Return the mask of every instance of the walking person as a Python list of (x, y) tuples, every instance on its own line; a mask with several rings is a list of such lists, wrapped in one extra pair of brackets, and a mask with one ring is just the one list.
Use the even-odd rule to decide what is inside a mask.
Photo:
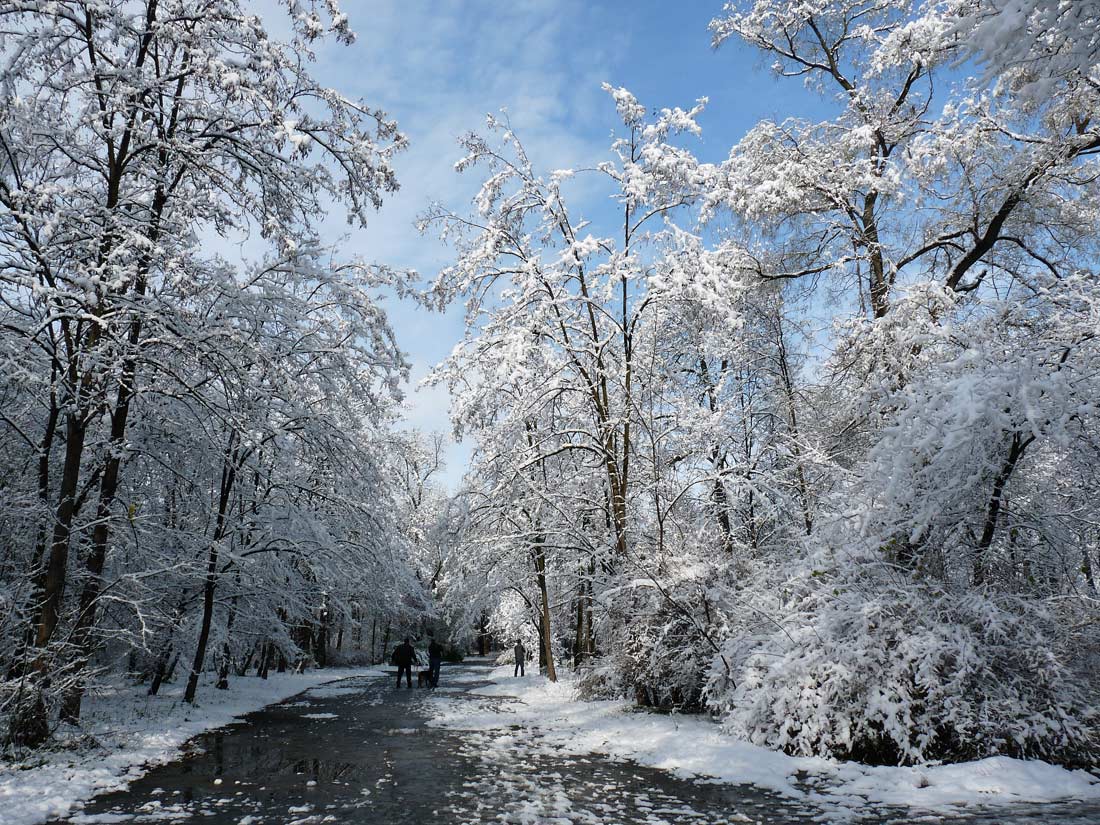
[(521, 641), (517, 639), (515, 644), (514, 651), (515, 664), (514, 671), (514, 677), (519, 676), (525, 676), (525, 662), (527, 654), (526, 650)]
[(392, 658), (392, 663), (398, 667), (396, 688), (400, 688), (402, 674), (405, 675), (408, 688), (412, 689), (412, 682), (411, 678), (412, 666), (415, 660), (415, 651), (407, 637), (401, 643), (394, 651)]
[(443, 654), (443, 649), (433, 637), (430, 641), (428, 649), (429, 663), (429, 675), (431, 687), (437, 688)]

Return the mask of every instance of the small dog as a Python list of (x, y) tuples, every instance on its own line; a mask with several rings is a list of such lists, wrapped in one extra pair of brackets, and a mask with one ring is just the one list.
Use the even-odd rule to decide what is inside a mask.
[(417, 684), (418, 688), (428, 687), (432, 687), (431, 674), (431, 670), (418, 670)]

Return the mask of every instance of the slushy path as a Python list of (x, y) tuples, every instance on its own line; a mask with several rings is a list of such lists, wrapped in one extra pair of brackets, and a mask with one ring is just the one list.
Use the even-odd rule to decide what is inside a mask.
[[(677, 779), (661, 771), (613, 761), (596, 753), (576, 759), (537, 748), (519, 748), (504, 761), (478, 747), (479, 736), (427, 727), (429, 692), (394, 688), (389, 678), (353, 678), (314, 689), (247, 717), (239, 723), (194, 740), (189, 756), (152, 771), (124, 792), (99, 797), (65, 823), (203, 823), (207, 825), (313, 825), (351, 823), (451, 825), (486, 822), (602, 825), (748, 823), (792, 825), (822, 821), (823, 812), (752, 787), (704, 784)], [(1041, 822), (1050, 825), (1095, 825), (1100, 822), (1100, 807), (1044, 806), (945, 819), (906, 811), (869, 813), (856, 822), (992, 825)], [(475, 681), (489, 666), (477, 663), (444, 668), (440, 685), (450, 698), (472, 695), (486, 682)]]

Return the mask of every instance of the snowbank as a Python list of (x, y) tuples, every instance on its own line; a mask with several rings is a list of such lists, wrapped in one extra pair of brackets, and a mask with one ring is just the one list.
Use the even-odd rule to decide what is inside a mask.
[(211, 683), (201, 684), (196, 707), (182, 703), (183, 684), (164, 687), (158, 697), (145, 696), (146, 686), (120, 686), (111, 692), (87, 697), (82, 716), (82, 738), (72, 740), (73, 749), (37, 753), (22, 764), (0, 763), (0, 820), (6, 825), (31, 825), (66, 815), (97, 794), (123, 789), (151, 768), (176, 759), (183, 744), (200, 733), (226, 725), (238, 717), (327, 682), (350, 677), (379, 674), (382, 669), (361, 667), (318, 670), (299, 675), (272, 673), (266, 681), (252, 676), (231, 680), (229, 691), (216, 691)]
[(685, 778), (754, 785), (791, 797), (822, 805), (836, 814), (882, 805), (940, 812), (956, 806), (1100, 799), (1100, 778), (1082, 770), (1073, 771), (1043, 762), (996, 757), (960, 764), (916, 767), (879, 767), (808, 757), (793, 757), (733, 738), (706, 717), (637, 713), (628, 702), (576, 700), (569, 682), (550, 683), (541, 676), (513, 678), (509, 667), (491, 671), (492, 685), (476, 690), (481, 701), (434, 695), (429, 705), (436, 726), (467, 730), (507, 729), (511, 724), (538, 731), (536, 739), (555, 751), (578, 755), (591, 751), (669, 771)]

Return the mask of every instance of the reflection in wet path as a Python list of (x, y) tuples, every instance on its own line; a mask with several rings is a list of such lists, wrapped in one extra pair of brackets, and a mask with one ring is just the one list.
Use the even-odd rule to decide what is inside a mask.
[[(393, 688), (389, 679), (356, 678), (311, 690), (287, 702), (253, 714), (238, 724), (196, 739), (187, 757), (152, 771), (123, 792), (98, 798), (69, 823), (204, 823), (208, 825), (321, 825), (325, 823), (427, 823), (445, 825), (488, 822), (605, 825), (707, 823), (763, 823), (789, 825), (822, 821), (824, 812), (752, 787), (702, 784), (681, 780), (662, 772), (593, 755), (572, 757), (546, 749), (523, 731), (459, 732), (425, 727), (427, 692)], [(946, 825), (1004, 825), (1027, 822), (1066, 825), (1100, 824), (1100, 807), (1046, 806), (952, 818), (887, 810), (863, 811), (847, 821), (870, 823), (942, 823)], [(476, 677), (478, 665), (444, 670), (443, 684)], [(479, 682), (464, 682), (462, 689), (476, 691)], [(467, 696), (452, 688), (449, 698)]]
[(394, 692), (389, 680), (363, 678), (317, 688), (282, 704), (251, 715), (243, 722), (197, 739), (187, 758), (155, 770), (123, 792), (96, 799), (72, 822), (202, 822), (211, 825), (260, 825), (264, 823), (383, 822), (422, 821), (439, 803), (439, 795), (456, 773), (468, 768), (453, 752), (458, 743), (452, 737), (425, 729), (418, 707), (424, 695), (413, 691)]

